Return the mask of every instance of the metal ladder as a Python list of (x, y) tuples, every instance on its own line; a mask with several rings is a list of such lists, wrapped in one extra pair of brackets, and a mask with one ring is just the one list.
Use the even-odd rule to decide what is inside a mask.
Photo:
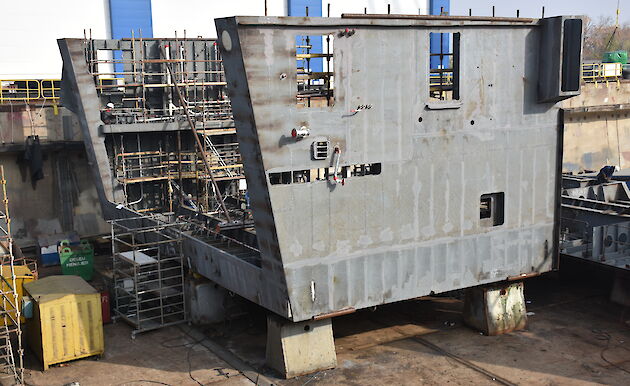
[(228, 166), (210, 139), (210, 137), (204, 134), (202, 134), (204, 138), (205, 145), (209, 148), (214, 156), (217, 160), (219, 164), (219, 165), (223, 167), (227, 175), (228, 176), (233, 178), (234, 174), (227, 166)]
[[(22, 385), (24, 381), (23, 376), (23, 362), (22, 331), (20, 323), (20, 307), (18, 294), (16, 290), (15, 257), (13, 251), (13, 240), (11, 234), (9, 210), (4, 169), (0, 164), (0, 182), (2, 194), (2, 204), (0, 208), (0, 324), (0, 369), (0, 378), (13, 377), (15, 384)], [(12, 343), (12, 338), (16, 343), (15, 350)]]

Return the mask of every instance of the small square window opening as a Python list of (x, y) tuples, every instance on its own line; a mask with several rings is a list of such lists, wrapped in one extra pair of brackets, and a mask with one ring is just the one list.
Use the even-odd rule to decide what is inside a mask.
[(504, 223), (504, 192), (497, 192), (499, 193), (482, 194), (480, 200), (480, 221), (482, 226), (498, 226)]

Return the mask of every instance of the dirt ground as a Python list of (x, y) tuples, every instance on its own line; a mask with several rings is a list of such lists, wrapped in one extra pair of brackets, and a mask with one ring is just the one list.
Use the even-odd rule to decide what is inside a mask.
[(494, 337), (485, 336), (463, 325), (461, 318), (461, 302), (456, 294), (452, 297), (439, 297), (399, 303), (363, 311), (335, 319), (333, 323), (338, 364), (337, 368), (289, 380), (278, 379), (274, 372), (264, 367), (265, 343), (265, 320), (263, 312), (254, 312), (226, 324), (207, 326), (177, 326), (143, 334), (131, 340), (131, 328), (122, 323), (105, 325), (106, 353), (101, 360), (86, 359), (51, 368), (44, 373), (31, 353), (27, 351), (25, 379), (29, 385), (63, 385), (76, 381), (81, 385), (192, 385), (207, 384), (236, 385), (253, 383), (237, 369), (206, 348), (209, 342), (217, 344), (235, 354), (272, 382), (283, 385), (336, 384), (352, 385), (485, 384), (572, 385), (593, 384), (630, 385), (630, 309), (609, 302), (610, 275), (596, 274), (588, 268), (576, 273), (544, 276), (526, 281), (526, 296), (529, 315), (528, 329)]

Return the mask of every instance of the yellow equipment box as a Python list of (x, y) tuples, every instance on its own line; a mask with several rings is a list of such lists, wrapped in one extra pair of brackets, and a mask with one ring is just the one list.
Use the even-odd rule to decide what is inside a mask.
[(27, 338), (29, 345), (42, 361), (44, 370), (48, 369), (50, 365), (80, 358), (103, 354), (104, 348), (100, 293), (79, 276), (62, 275), (48, 277), (24, 284), (25, 291), (31, 296), (34, 303), (33, 312), (33, 318), (26, 323)]
[[(16, 277), (16, 291), (18, 295), (18, 308), (22, 311), (22, 301), (24, 289), (23, 285), (34, 280), (35, 278), (28, 266), (22, 265), (14, 265), (14, 270)], [(11, 271), (10, 266), (6, 265), (1, 266), (2, 274), (5, 280), (0, 283), (3, 292), (8, 292), (11, 281)], [(15, 312), (12, 304), (7, 304), (7, 309), (12, 318), (7, 318), (9, 324), (12, 325), (13, 323), (11, 319), (15, 319)], [(4, 318), (0, 318), (0, 326), (4, 326)], [(19, 320), (23, 323), (26, 321), (23, 315)], [(12, 298), (10, 302), (14, 302)]]

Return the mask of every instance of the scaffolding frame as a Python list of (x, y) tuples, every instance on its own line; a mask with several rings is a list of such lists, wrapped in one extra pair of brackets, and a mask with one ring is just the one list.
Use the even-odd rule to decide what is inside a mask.
[(184, 295), (184, 262), (182, 246), (182, 223), (176, 221), (168, 223), (155, 216), (147, 215), (109, 221), (111, 225), (114, 289), (114, 318), (123, 320), (134, 327), (131, 335), (134, 339), (136, 334), (188, 321), (188, 312)]
[[(121, 97), (114, 108), (107, 109), (112, 115), (112, 123), (118, 124), (160, 122), (177, 122), (185, 113), (190, 114), (198, 127), (203, 128), (212, 121), (232, 121), (233, 116), (230, 102), (227, 98), (226, 83), (219, 47), (209, 39), (189, 39), (185, 38), (160, 39), (137, 37), (133, 36), (128, 39), (118, 40), (118, 45), (84, 36), (85, 58), (101, 99), (110, 100), (117, 95)], [(159, 103), (148, 101), (147, 92), (164, 89), (164, 99)], [(159, 41), (163, 54), (156, 57), (148, 45)], [(172, 90), (174, 86), (181, 87), (184, 98), (179, 102)], [(119, 58), (113, 57), (112, 51), (118, 51), (123, 55)], [(109, 57), (103, 54), (104, 51), (110, 51)], [(176, 66), (172, 70), (168, 69), (170, 65)]]
[[(84, 56), (101, 102), (101, 117), (105, 124), (122, 126), (144, 124), (188, 122), (194, 143), (187, 142), (182, 146), (182, 134), (188, 142), (188, 133), (177, 131), (177, 149), (163, 149), (161, 144), (132, 129), (121, 133), (119, 144), (112, 135), (111, 166), (118, 182), (122, 185), (125, 205), (140, 213), (172, 212), (190, 196), (183, 189), (189, 192), (196, 211), (214, 212), (217, 207), (227, 222), (231, 222), (231, 214), (226, 205), (239, 201), (237, 195), (239, 182), (244, 176), (230, 101), (227, 97), (226, 84), (219, 47), (214, 39), (188, 38), (146, 39), (142, 35), (114, 41), (94, 39), (84, 35)], [(141, 203), (146, 187), (163, 205)], [(137, 146), (125, 150), (125, 140), (136, 135)], [(129, 191), (138, 192), (141, 199), (129, 199)], [(227, 204), (226, 199), (228, 195), (232, 196)]]
[[(16, 384), (22, 385), (24, 381), (23, 374), (23, 360), (22, 331), (20, 321), (21, 314), (18, 294), (16, 290), (15, 257), (13, 250), (14, 246), (11, 231), (11, 221), (9, 213), (9, 203), (7, 193), (4, 167), (0, 164), (0, 182), (2, 193), (2, 204), (0, 208), (0, 281), (0, 295), (1, 299), (0, 312), (3, 323), (0, 327), (0, 377), (12, 377)], [(12, 347), (15, 340), (16, 348)]]

